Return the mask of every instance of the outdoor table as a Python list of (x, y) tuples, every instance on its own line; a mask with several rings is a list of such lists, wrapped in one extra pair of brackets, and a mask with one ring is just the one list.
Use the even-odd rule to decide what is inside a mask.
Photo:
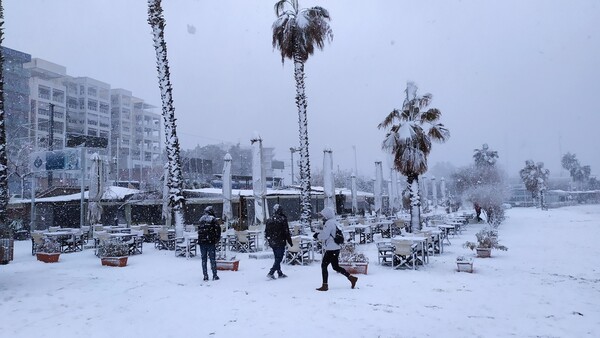
[(454, 226), (454, 235), (458, 234), (457, 233), (457, 231), (461, 234), (462, 234), (462, 230), (461, 227), (464, 223), (463, 222), (454, 220), (455, 221), (446, 221), (445, 224), (452, 225)]
[(392, 227), (395, 221), (391, 220), (381, 220), (376, 223), (376, 227), (381, 231), (382, 237), (391, 237), (392, 231)]
[(360, 244), (364, 244), (372, 241), (372, 229), (370, 224), (356, 224), (355, 226), (354, 224), (355, 233), (360, 235), (359, 236), (359, 242)]
[[(443, 249), (444, 245), (443, 240), (444, 232), (438, 228), (431, 227), (427, 227), (424, 229), (432, 234), (432, 236), (436, 237), (438, 238), (434, 241), (434, 252), (437, 248), (440, 254), (443, 253)], [(440, 244), (440, 247), (438, 248), (435, 247), (436, 242)]]
[(43, 235), (49, 237), (55, 237), (56, 241), (60, 243), (61, 248), (61, 252), (66, 253), (74, 252), (78, 251), (82, 251), (82, 247), (78, 249), (76, 235), (80, 233), (79, 229), (75, 229), (71, 230), (62, 229), (58, 231), (48, 232), (43, 232)]
[(446, 240), (448, 245), (452, 245), (451, 244), (449, 240), (449, 234), (451, 230), (454, 231), (455, 231), (455, 229), (454, 225), (446, 224), (440, 224), (436, 226), (443, 232), (442, 235), (442, 240)]
[(392, 242), (397, 241), (410, 241), (416, 244), (420, 247), (421, 255), (421, 261), (423, 265), (427, 264), (428, 262), (428, 257), (427, 244), (428, 238), (427, 238), (423, 236), (409, 235), (411, 236), (396, 236), (392, 238)]

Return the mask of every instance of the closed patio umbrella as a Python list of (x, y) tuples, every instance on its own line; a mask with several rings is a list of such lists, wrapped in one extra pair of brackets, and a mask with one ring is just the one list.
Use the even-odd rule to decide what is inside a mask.
[(230, 221), (233, 217), (231, 200), (232, 198), (232, 184), (231, 167), (232, 157), (228, 152), (224, 157), (224, 163), (222, 181), (223, 208), (223, 219), (226, 221)]
[(383, 182), (382, 161), (375, 161), (375, 172), (374, 195), (374, 205), (375, 211), (379, 216), (382, 211), (382, 186)]
[(252, 168), (253, 190), (255, 212), (254, 225), (264, 224), (268, 216), (268, 207), (266, 201), (266, 176), (263, 161), (263, 155), (262, 140), (258, 134), (250, 141), (253, 146)]
[(336, 211), (335, 200), (335, 187), (333, 171), (332, 149), (326, 149), (322, 152), (324, 152), (323, 177), (324, 183), (324, 206), (332, 208), (332, 210)]
[(102, 213), (102, 209), (100, 202), (103, 192), (103, 181), (104, 177), (103, 172), (103, 163), (98, 153), (95, 153), (90, 156), (91, 163), (90, 178), (90, 183), (88, 197), (88, 220), (89, 224), (95, 224), (100, 221)]
[(352, 209), (352, 213), (355, 214), (358, 212), (357, 195), (356, 176), (353, 172), (351, 178), (351, 193)]

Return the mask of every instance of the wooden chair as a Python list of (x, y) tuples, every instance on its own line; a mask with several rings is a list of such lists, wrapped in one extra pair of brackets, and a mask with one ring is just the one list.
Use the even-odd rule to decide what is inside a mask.
[(304, 257), (300, 246), (301, 240), (299, 237), (292, 237), (292, 246), (286, 245), (286, 250), (284, 256), (284, 263), (292, 265), (297, 264), (304, 265)]
[(416, 269), (415, 265), (417, 258), (417, 253), (415, 247), (413, 243), (409, 241), (398, 241), (393, 243), (394, 247), (392, 264), (392, 268), (399, 269), (405, 267), (410, 268), (412, 264), (412, 270)]
[(44, 243), (44, 235), (41, 233), (33, 232), (32, 234), (31, 232), (32, 248), (32, 255), (36, 256), (37, 248), (40, 246)]
[(168, 231), (162, 230), (161, 229), (158, 233), (158, 237), (156, 242), (155, 243), (156, 248), (160, 250), (175, 250), (175, 238), (169, 235)]
[(394, 245), (388, 242), (378, 242), (376, 244), (378, 252), (378, 264), (381, 265), (388, 265), (392, 266), (393, 259), (394, 255)]

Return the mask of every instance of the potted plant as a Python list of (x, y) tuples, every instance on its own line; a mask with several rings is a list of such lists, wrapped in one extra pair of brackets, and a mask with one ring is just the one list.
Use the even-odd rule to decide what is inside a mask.
[(129, 248), (128, 244), (120, 240), (116, 239), (111, 239), (102, 241), (98, 249), (98, 255), (101, 259), (102, 266), (111, 266), (122, 267), (126, 266), (129, 252)]
[(341, 247), (339, 259), (339, 265), (347, 271), (352, 274), (367, 274), (368, 266), (368, 258), (362, 253), (356, 252), (354, 243), (343, 243)]
[(507, 247), (498, 243), (498, 234), (496, 229), (481, 229), (476, 235), (477, 242), (470, 242), (468, 241), (463, 244), (463, 246), (472, 250), (476, 249), (478, 257), (487, 258), (491, 256), (491, 250), (496, 249), (506, 251), (509, 249)]
[(47, 263), (53, 263), (58, 261), (61, 251), (61, 247), (57, 240), (53, 237), (44, 237), (43, 242), (37, 246), (36, 253), (37, 260)]
[(459, 256), (456, 258), (457, 268), (460, 273), (462, 271), (472, 273), (473, 271), (473, 258), (471, 257)]

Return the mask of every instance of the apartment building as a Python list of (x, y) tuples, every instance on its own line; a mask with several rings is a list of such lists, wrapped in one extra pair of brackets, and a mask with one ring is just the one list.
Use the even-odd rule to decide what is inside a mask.
[[(117, 168), (119, 172), (119, 180), (143, 180), (148, 179), (147, 173), (151, 171), (153, 166), (163, 167), (159, 160), (161, 153), (161, 115), (153, 112), (155, 107), (132, 95), (132, 92), (124, 89), (111, 89), (111, 84), (88, 77), (74, 77), (67, 74), (66, 67), (38, 58), (33, 58), (28, 54), (2, 47), (6, 60), (4, 65), (5, 75), (7, 126), (7, 135), (10, 143), (18, 144), (15, 148), (28, 150), (26, 155), (9, 153), (9, 157), (21, 156), (26, 158), (30, 152), (49, 150), (49, 134), (53, 132), (52, 147), (56, 151), (65, 148), (68, 142), (75, 137), (93, 137), (107, 140), (108, 147), (104, 149), (93, 149), (88, 152), (98, 152), (105, 158), (110, 180), (117, 179)], [(57, 172), (54, 179), (78, 179), (79, 175), (75, 173), (61, 173)], [(25, 184), (20, 180), (21, 190)], [(52, 129), (49, 123), (53, 118)], [(21, 178), (22, 172), (15, 175)]]

